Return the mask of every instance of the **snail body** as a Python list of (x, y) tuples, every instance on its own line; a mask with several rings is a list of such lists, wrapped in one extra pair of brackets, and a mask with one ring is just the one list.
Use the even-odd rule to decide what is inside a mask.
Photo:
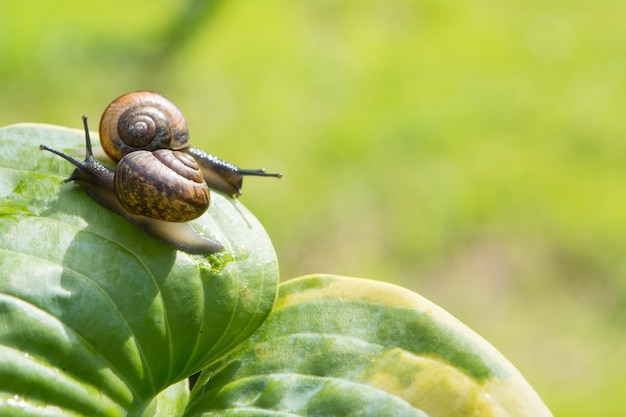
[[(65, 183), (73, 181), (79, 185), (96, 201), (103, 206), (123, 216), (151, 235), (177, 249), (192, 253), (218, 252), (224, 248), (219, 242), (200, 235), (191, 227), (188, 221), (198, 217), (208, 209), (210, 198), (209, 190), (203, 179), (198, 184), (197, 179), (203, 177), (195, 161), (186, 154), (178, 151), (162, 150), (154, 157), (149, 151), (135, 152), (122, 158), (115, 171), (111, 171), (93, 157), (86, 115), (83, 117), (86, 141), (86, 159), (82, 161), (41, 144), (40, 149), (49, 151), (71, 162), (76, 168)], [(154, 174), (154, 171), (166, 171), (166, 181), (161, 181), (159, 176), (155, 178), (145, 174)], [(167, 159), (181, 159), (185, 162), (174, 163), (169, 167), (157, 158)], [(185, 165), (183, 172), (175, 172), (181, 163)], [(180, 192), (172, 194), (167, 192), (176, 187)], [(193, 182), (194, 190), (190, 192), (189, 181)], [(176, 200), (176, 194), (185, 196), (180, 200)], [(146, 162), (150, 165), (146, 171)], [(184, 176), (192, 176), (191, 180)], [(137, 174), (137, 169), (143, 172)], [(184, 193), (185, 186), (188, 191)]]
[(115, 162), (120, 161), (125, 155), (138, 150), (154, 151), (158, 149), (167, 149), (178, 150), (190, 154), (197, 162), (209, 187), (232, 196), (240, 196), (243, 179), (246, 175), (281, 177), (281, 174), (268, 174), (262, 169), (254, 170), (242, 169), (237, 166), (196, 148), (190, 147), (188, 127), (183, 114), (173, 103), (160, 94), (149, 91), (135, 91), (120, 96), (108, 106), (101, 117), (99, 129), (101, 145), (108, 156)]
[(65, 182), (73, 181), (82, 187), (92, 198), (105, 207), (123, 216), (153, 236), (178, 249), (193, 253), (217, 252), (224, 248), (220, 243), (196, 233), (188, 222), (200, 216), (208, 209), (210, 201), (209, 187), (233, 196), (240, 196), (243, 176), (248, 175), (281, 177), (281, 174), (269, 174), (262, 170), (245, 170), (198, 149), (189, 147), (189, 134), (184, 116), (176, 106), (160, 94), (147, 91), (139, 91), (126, 94), (113, 101), (106, 109), (101, 119), (99, 128), (101, 144), (105, 152), (117, 165), (115, 171), (111, 171), (93, 157), (87, 117), (83, 116), (86, 145), (86, 159), (82, 161), (41, 144), (40, 149), (49, 151), (67, 160), (77, 168)]

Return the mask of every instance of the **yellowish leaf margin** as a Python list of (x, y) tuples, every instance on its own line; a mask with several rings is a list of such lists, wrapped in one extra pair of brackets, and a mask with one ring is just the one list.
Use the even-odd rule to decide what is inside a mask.
[[(395, 308), (406, 308), (428, 316), (448, 331), (452, 332), (480, 350), (479, 355), (490, 359), (495, 365), (494, 376), (481, 380), (475, 380), (471, 376), (439, 358), (416, 355), (398, 348), (387, 350), (385, 354), (360, 376), (361, 382), (394, 394), (432, 416), (503, 417), (531, 416), (535, 417), (552, 416), (551, 412), (517, 369), (494, 347), (484, 339), (446, 311), (420, 295), (404, 288), (384, 282), (339, 276), (317, 274), (304, 276), (287, 281), (281, 285), (280, 295), (274, 308), (274, 313), (288, 307), (326, 300), (343, 300), (347, 302), (362, 302)], [(412, 373), (412, 378), (408, 383), (405, 376)]]

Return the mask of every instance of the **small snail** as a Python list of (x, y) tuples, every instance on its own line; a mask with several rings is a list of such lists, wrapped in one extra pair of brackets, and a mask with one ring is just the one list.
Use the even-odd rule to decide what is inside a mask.
[(151, 151), (164, 148), (186, 152), (195, 158), (209, 187), (230, 195), (240, 196), (243, 176), (249, 175), (281, 177), (281, 174), (268, 174), (263, 169), (255, 170), (242, 169), (205, 152), (189, 146), (189, 133), (185, 119), (181, 111), (170, 101), (160, 94), (149, 91), (135, 91), (121, 96), (112, 102), (103, 113), (99, 129), (101, 144), (105, 152), (113, 161), (118, 162), (124, 155), (137, 150), (146, 150)]
[(200, 216), (208, 209), (210, 200), (209, 186), (223, 192), (236, 196), (240, 195), (243, 175), (252, 175), (280, 177), (280, 174), (268, 174), (263, 170), (243, 170), (204, 152), (188, 146), (188, 133), (182, 113), (170, 102), (158, 94), (150, 92), (135, 92), (122, 96), (109, 105), (102, 118), (100, 126), (101, 141), (106, 153), (118, 163), (115, 172), (111, 171), (93, 157), (87, 117), (83, 116), (86, 146), (86, 159), (82, 161), (41, 144), (40, 149), (49, 151), (67, 160), (77, 168), (65, 182), (75, 181), (98, 203), (125, 217), (153, 236), (178, 249), (191, 253), (217, 252), (224, 248), (220, 243), (200, 235), (187, 222)]

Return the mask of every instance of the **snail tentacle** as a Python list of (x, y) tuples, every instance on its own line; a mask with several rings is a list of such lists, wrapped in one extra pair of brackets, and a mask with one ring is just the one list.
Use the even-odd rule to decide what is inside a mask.
[(283, 174), (277, 173), (268, 173), (263, 169), (249, 170), (251, 169), (243, 169), (233, 164), (223, 160), (202, 150), (191, 147), (185, 151), (193, 156), (200, 168), (209, 187), (217, 190), (232, 196), (239, 196), (242, 194), (241, 189), (244, 176), (260, 176), (281, 178)]

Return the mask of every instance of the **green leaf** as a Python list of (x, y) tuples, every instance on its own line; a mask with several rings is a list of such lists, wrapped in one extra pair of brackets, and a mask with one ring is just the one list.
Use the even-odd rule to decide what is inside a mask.
[(236, 200), (213, 192), (210, 210), (193, 224), (195, 229), (223, 243), (225, 251), (210, 255), (191, 255), (176, 250), (152, 238), (125, 219), (94, 202), (79, 186), (62, 182), (74, 169), (68, 162), (37, 148), (41, 143), (80, 157), (84, 154), (84, 137), (81, 131), (41, 125), (16, 125), (0, 129), (0, 415), (75, 416), (116, 416), (139, 415), (153, 408), (156, 415), (172, 415), (163, 410), (181, 409), (179, 402), (188, 393), (179, 385), (154, 398), (163, 390), (220, 358), (250, 336), (261, 324), (270, 312), (277, 293), (278, 266), (270, 240), (257, 220)]
[(335, 416), (533, 416), (551, 416), (550, 412), (517, 370), (492, 346), (446, 312), (415, 293), (390, 284), (359, 279), (322, 275), (304, 277), (282, 283), (274, 312), (253, 337), (228, 357), (205, 370), (192, 393), (186, 416), (268, 415)]

